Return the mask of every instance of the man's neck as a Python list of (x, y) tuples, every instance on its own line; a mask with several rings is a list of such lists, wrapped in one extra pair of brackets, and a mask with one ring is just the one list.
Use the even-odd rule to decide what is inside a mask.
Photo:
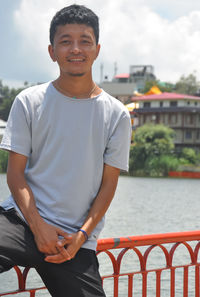
[(80, 98), (88, 98), (93, 97), (97, 95), (101, 92), (101, 90), (93, 81), (91, 76), (89, 77), (84, 76), (82, 77), (74, 77), (60, 75), (54, 82), (54, 87), (56, 87), (58, 91), (70, 97)]

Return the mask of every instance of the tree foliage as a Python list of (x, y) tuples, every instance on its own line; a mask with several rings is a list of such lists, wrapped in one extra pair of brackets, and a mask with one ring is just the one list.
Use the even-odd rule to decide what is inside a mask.
[(135, 134), (135, 145), (139, 147), (143, 147), (144, 151), (147, 156), (152, 156), (157, 155), (157, 156), (170, 153), (174, 148), (173, 139), (174, 135), (174, 131), (170, 128), (166, 126), (162, 125), (155, 125), (152, 124), (148, 125), (144, 125), (137, 129), (136, 133)]
[(189, 162), (191, 164), (196, 164), (198, 161), (198, 157), (194, 149), (190, 148), (183, 148), (182, 152), (181, 153), (181, 158), (185, 159), (187, 162), (187, 163)]
[(1, 80), (0, 81), (0, 119), (7, 121), (10, 110), (11, 107), (14, 100), (18, 93), (24, 89), (25, 88), (16, 88), (18, 89), (12, 88), (7, 87), (9, 86), (4, 86)]
[(185, 94), (194, 95), (198, 93), (200, 88), (200, 82), (199, 82), (194, 74), (189, 74), (188, 76), (182, 75), (179, 80), (175, 85), (175, 92), (178, 93)]
[(154, 125), (145, 125), (138, 128), (135, 134), (134, 143), (131, 149), (130, 156), (130, 173), (133, 174), (157, 176), (162, 175), (162, 176), (167, 174), (169, 170), (176, 168), (178, 163), (177, 158), (173, 156), (174, 146), (173, 139), (174, 135), (174, 131), (170, 128), (163, 125)]
[(181, 170), (185, 165), (190, 166), (197, 166), (200, 162), (200, 154), (196, 153), (194, 149), (190, 148), (183, 148), (181, 152), (175, 152), (173, 140), (174, 135), (174, 131), (170, 128), (166, 126), (162, 125), (155, 125), (151, 124), (149, 125), (145, 125), (138, 128), (135, 133), (134, 142), (133, 146), (131, 147), (129, 165), (130, 170), (129, 171), (131, 175), (142, 176), (168, 176), (169, 171)]
[(8, 157), (8, 152), (6, 151), (0, 150), (0, 173), (5, 173), (7, 169)]
[(195, 73), (191, 73), (193, 74), (189, 74), (188, 76), (182, 75), (178, 81), (174, 84), (167, 82), (162, 82), (159, 80), (146, 81), (145, 84), (144, 89), (141, 90), (141, 93), (145, 93), (149, 91), (150, 90), (152, 86), (157, 86), (161, 91), (162, 92), (173, 92), (182, 94), (195, 95), (199, 93), (200, 89), (200, 82), (198, 81), (196, 76)]

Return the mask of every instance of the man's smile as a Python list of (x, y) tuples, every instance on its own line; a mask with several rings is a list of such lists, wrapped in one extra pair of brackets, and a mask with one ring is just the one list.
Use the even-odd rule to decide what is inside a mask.
[(85, 60), (85, 58), (68, 58), (67, 61), (70, 62), (84, 62)]

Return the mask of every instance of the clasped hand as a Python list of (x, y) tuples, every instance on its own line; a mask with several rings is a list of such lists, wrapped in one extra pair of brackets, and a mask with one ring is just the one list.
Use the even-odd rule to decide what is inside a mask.
[(70, 260), (75, 257), (76, 253), (84, 242), (84, 237), (81, 232), (77, 233), (69, 234), (61, 229), (55, 226), (49, 224), (44, 222), (40, 226), (40, 230), (34, 234), (35, 241), (40, 252), (45, 254), (44, 260), (51, 263), (56, 263), (58, 264)]

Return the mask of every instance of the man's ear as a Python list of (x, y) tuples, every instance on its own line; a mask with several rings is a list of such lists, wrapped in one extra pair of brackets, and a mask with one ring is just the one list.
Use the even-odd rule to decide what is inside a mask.
[(53, 62), (56, 62), (56, 58), (54, 52), (53, 46), (50, 44), (48, 47), (48, 51), (51, 58)]
[(95, 59), (98, 57), (100, 50), (101, 47), (100, 44), (97, 44), (96, 53), (96, 58)]

